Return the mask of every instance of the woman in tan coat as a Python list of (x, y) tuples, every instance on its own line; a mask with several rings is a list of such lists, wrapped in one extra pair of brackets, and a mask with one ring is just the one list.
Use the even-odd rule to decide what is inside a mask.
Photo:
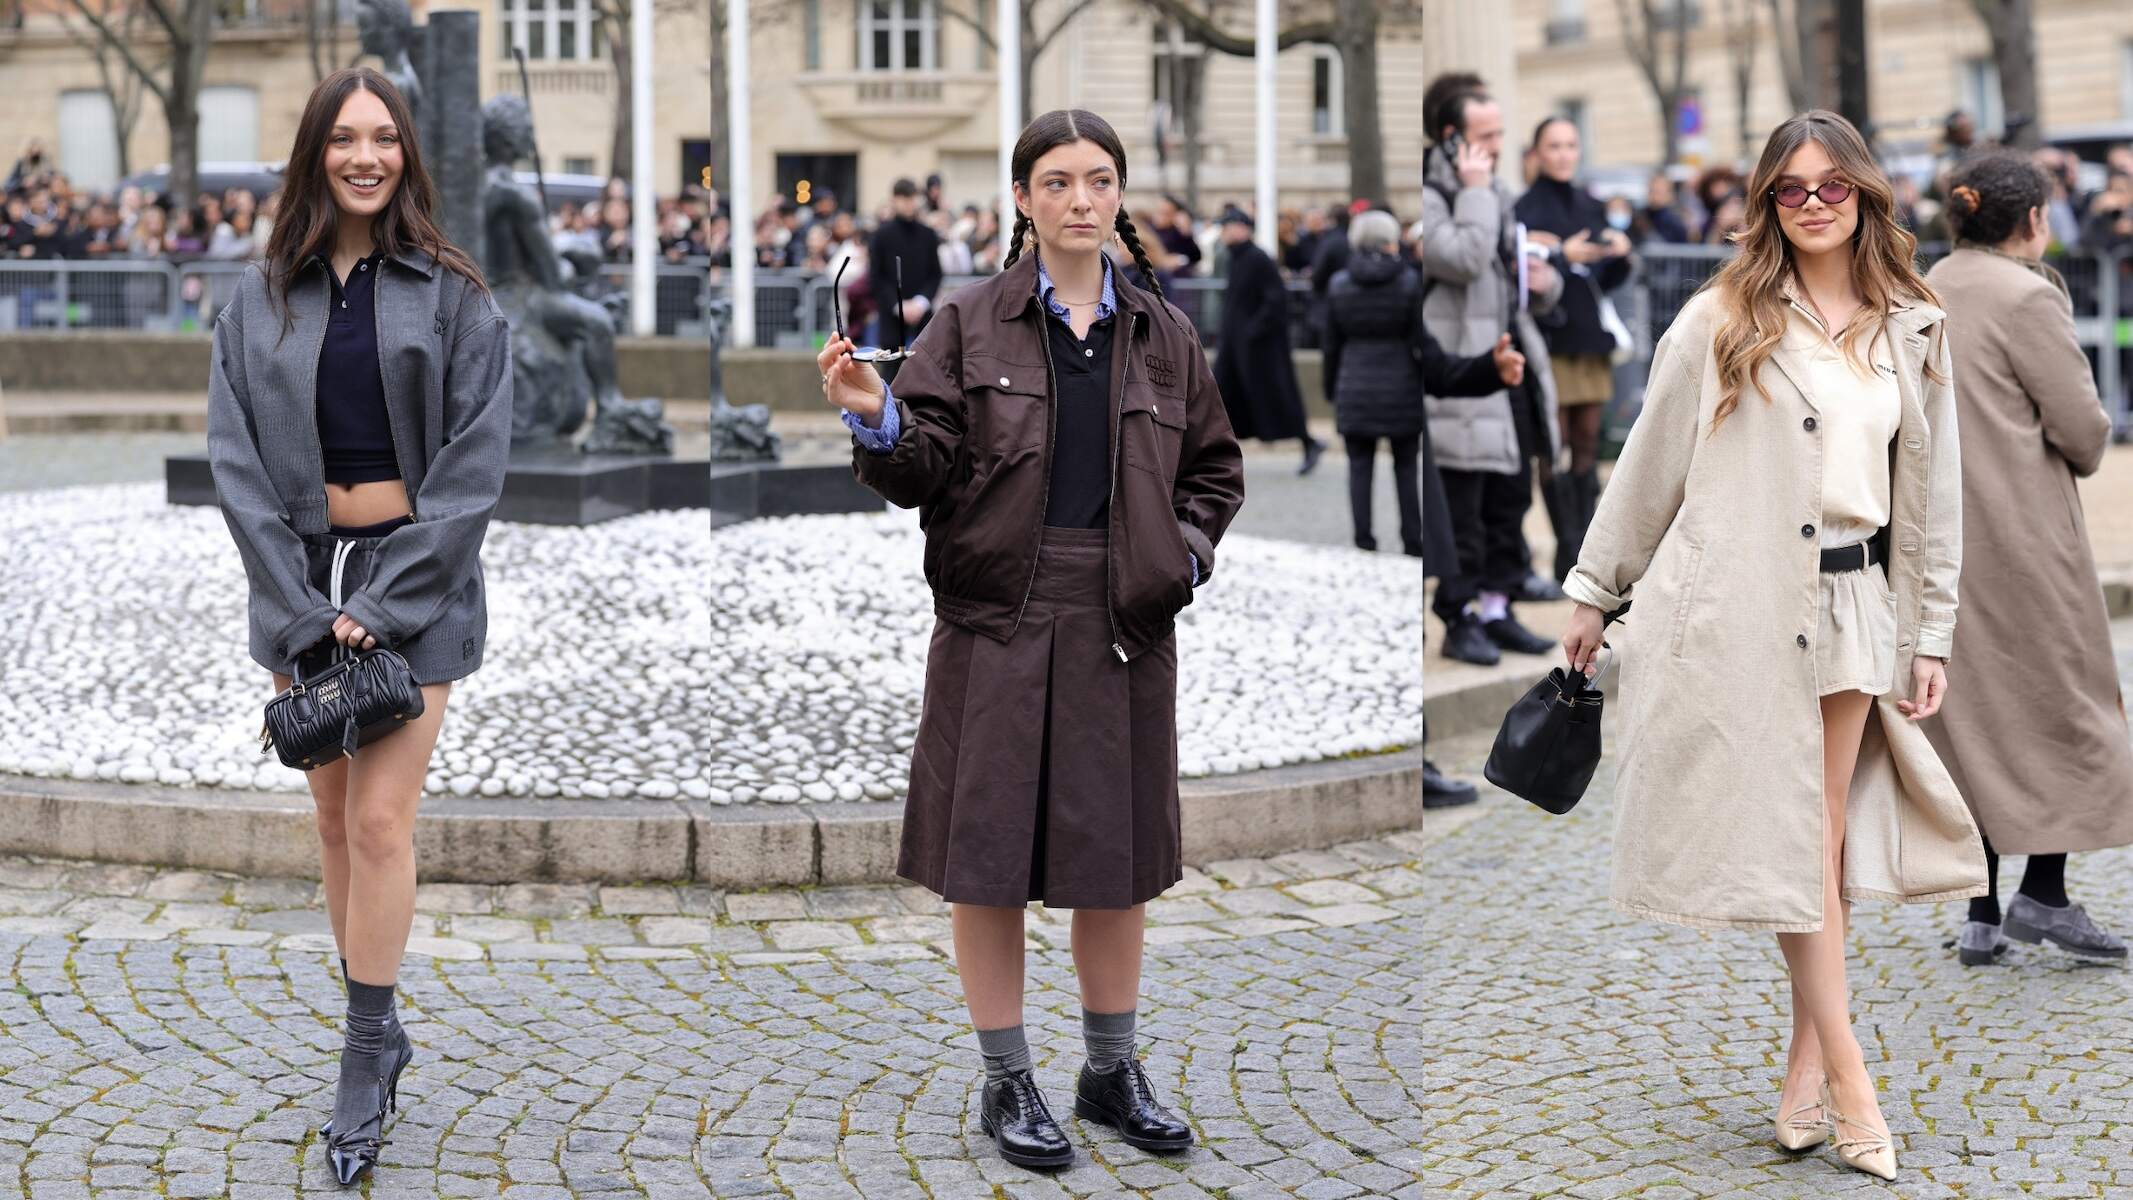
[[(1951, 703), (1925, 729), (1984, 831), (1991, 895), (1974, 899), (1955, 944), (1965, 965), (1992, 963), (2011, 937), (2033, 943), (2046, 940), (2085, 958), (2124, 962), (2127, 947), (2066, 897), (2066, 853), (2133, 844), (2133, 743), (2129, 743), (2108, 624), (2075, 481), (2098, 470), (2112, 432), (2075, 333), (2065, 283), (2038, 259), (2051, 237), (2045, 211), (2051, 183), (2027, 155), (2001, 151), (1971, 159), (1952, 177), (1948, 212), (1959, 246), (1928, 275), (1949, 309), (1961, 394), (1966, 558), (1995, 568), (1973, 576), (1957, 651)], [(2003, 914), (1997, 897), (1997, 852), (2029, 855), (2020, 889)]]
[(1591, 671), (1606, 613), (1637, 599), (1624, 633), (1613, 901), (1626, 911), (1666, 922), (1775, 932), (1793, 982), (1793, 1030), (1775, 1132), (1788, 1150), (1830, 1138), (1845, 1165), (1889, 1179), (1896, 1159), (1849, 1016), (1845, 964), (1846, 904), (1861, 897), (1932, 902), (1983, 893), (1983, 848), (1967, 808), (1916, 721), (1939, 708), (1953, 636), (1962, 533), (1954, 399), (1941, 309), (1911, 264), (1916, 242), (1893, 218), (1892, 188), (1855, 129), (1838, 114), (1817, 110), (1790, 119), (1771, 133), (1753, 177), (1740, 252), (1679, 314), (1655, 351), (1644, 406), (1564, 589), (1579, 604), (1563, 643), (1573, 666)]

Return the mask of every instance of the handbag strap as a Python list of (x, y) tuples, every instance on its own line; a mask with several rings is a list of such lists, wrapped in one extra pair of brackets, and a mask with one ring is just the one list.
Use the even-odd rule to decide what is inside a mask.
[[(337, 543), (331, 569), (329, 601), (338, 613), (343, 604), (343, 585), (345, 562), (356, 546), (351, 540), (341, 540)], [(354, 656), (346, 645), (335, 639), (335, 654), (337, 661), (347, 661)]]

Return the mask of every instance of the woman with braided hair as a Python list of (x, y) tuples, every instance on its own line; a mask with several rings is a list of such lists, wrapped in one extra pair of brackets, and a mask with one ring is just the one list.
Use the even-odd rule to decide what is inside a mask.
[[(948, 296), (900, 364), (891, 392), (872, 365), (892, 355), (833, 336), (818, 357), (825, 399), (845, 411), (858, 478), (896, 506), (919, 508), (935, 617), (903, 823), (899, 874), (941, 895), (950, 905), (955, 955), (986, 1072), (976, 1119), (1010, 1163), (1047, 1169), (1071, 1163), (1073, 1147), (1037, 1088), (1022, 1022), (1025, 905), (1070, 908), (1088, 1058), (1078, 1077), (1074, 1110), (1146, 1150), (1181, 1150), (1194, 1142), (1192, 1127), (1164, 1107), (1134, 1051), (1145, 903), (1181, 879), (1173, 619), (1214, 574), (1216, 546), (1243, 501), (1241, 456), (1193, 326), (1164, 298), (1122, 200), (1126, 155), (1111, 125), (1079, 109), (1051, 111), (1029, 124), (1013, 149), (1011, 174), (1018, 216), (1003, 272)], [(1140, 267), (1144, 291), (1104, 251), (1115, 239)]]

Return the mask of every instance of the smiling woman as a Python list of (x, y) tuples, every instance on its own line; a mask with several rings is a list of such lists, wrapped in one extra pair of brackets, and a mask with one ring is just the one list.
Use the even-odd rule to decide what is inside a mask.
[(280, 213), (265, 261), (250, 268), (214, 326), (208, 443), (216, 493), (249, 576), (250, 656), (273, 674), (275, 692), (317, 707), (330, 701), (292, 681), (366, 653), (362, 679), (397, 671), (421, 687), (420, 710), (397, 715), (404, 723), (308, 771), (321, 842), (321, 877), (350, 995), (333, 1117), (325, 1129), (329, 1162), (347, 1185), (376, 1162), (387, 1112), (414, 1048), (395, 1016), (394, 989), (412, 922), (415, 881), (413, 821), (452, 683), (479, 668), (487, 620), (478, 551), (502, 487), (513, 404), (509, 329), (471, 259), (444, 239), (433, 218), (435, 191), (420, 159), (408, 110), (390, 81), (367, 67), (333, 73), (309, 96), (285, 173)]

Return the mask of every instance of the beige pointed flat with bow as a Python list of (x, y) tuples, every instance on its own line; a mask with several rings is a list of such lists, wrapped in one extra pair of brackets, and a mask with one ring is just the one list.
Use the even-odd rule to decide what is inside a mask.
[[(1775, 1140), (1786, 1150), (1796, 1152), (1805, 1150), (1823, 1143), (1829, 1136), (1829, 1127), (1824, 1107), (1819, 1095), (1801, 1103), (1788, 1112), (1784, 1111), (1781, 1092), (1780, 1112), (1775, 1122)], [(1811, 1119), (1806, 1114), (1814, 1114)]]
[[(1893, 1182), (1897, 1166), (1895, 1153), (1888, 1133), (1873, 1131), (1870, 1127), (1845, 1116), (1835, 1108), (1831, 1100), (1827, 1079), (1822, 1084), (1821, 1103), (1828, 1116), (1834, 1139), (1833, 1144), (1841, 1161), (1849, 1168)], [(1844, 1137), (1843, 1126), (1867, 1132), (1865, 1137)]]

